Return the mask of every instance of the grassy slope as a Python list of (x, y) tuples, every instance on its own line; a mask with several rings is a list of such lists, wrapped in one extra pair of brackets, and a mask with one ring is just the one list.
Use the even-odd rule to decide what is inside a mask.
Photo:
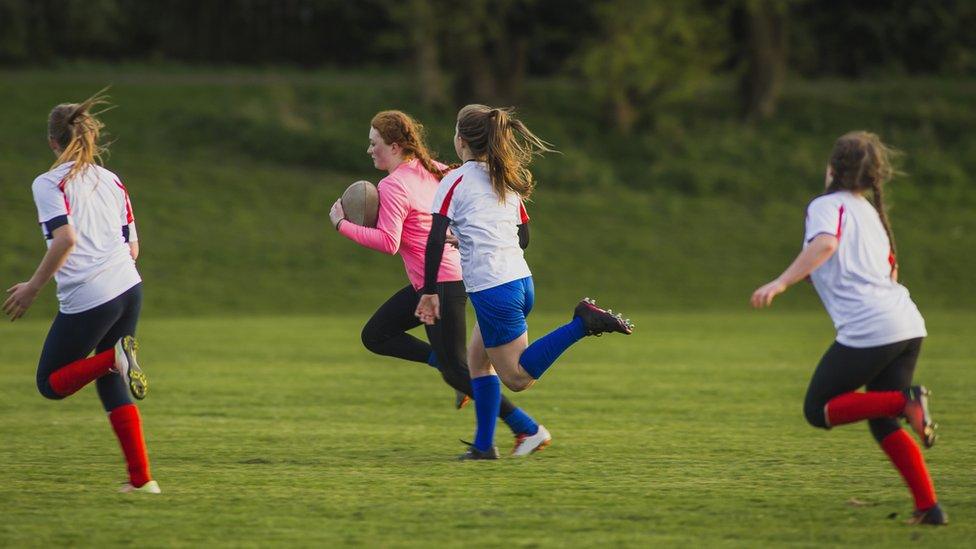
[[(953, 525), (941, 530), (910, 528), (886, 517), (894, 512), (903, 520), (911, 506), (910, 496), (862, 424), (823, 432), (806, 426), (800, 408), (808, 376), (832, 333), (822, 314), (773, 311), (768, 313), (638, 314), (639, 330), (632, 338), (610, 336), (580, 343), (537, 387), (514, 398), (554, 432), (555, 445), (528, 460), (459, 464), (451, 459), (472, 430), (472, 411), (453, 412), (450, 392), (427, 367), (371, 356), (354, 344), (358, 326), (338, 317), (158, 319), (142, 323), (142, 359), (152, 376), (152, 394), (142, 405), (154, 471), (166, 493), (159, 498), (125, 497), (111, 492), (124, 475), (120, 454), (91, 387), (60, 403), (45, 401), (33, 392), (33, 366), (46, 322), (17, 323), (4, 331), (13, 336), (0, 347), (0, 503), (0, 546), (127, 545), (134, 539), (147, 546), (366, 544), (373, 546), (651, 546), (894, 546), (914, 542), (933, 547), (969, 546), (976, 531), (976, 483), (972, 474), (976, 405), (971, 397), (974, 315), (934, 313), (918, 375), (936, 391), (933, 406), (944, 436), (926, 455)], [(560, 317), (541, 315), (532, 322), (537, 333), (555, 324)], [(506, 448), (508, 431), (502, 426), (497, 442)], [(849, 507), (849, 498), (867, 501), (868, 507)]]
[[(727, 90), (720, 85), (661, 113), (651, 130), (627, 139), (602, 129), (598, 114), (571, 83), (549, 81), (531, 83), (521, 107), (529, 123), (566, 153), (541, 161), (536, 168), (542, 183), (532, 214), (535, 228), (529, 254), (540, 290), (540, 309), (561, 308), (584, 293), (651, 309), (740, 307), (753, 287), (779, 271), (797, 250), (805, 203), (818, 192), (824, 160), (833, 138), (850, 128), (873, 128), (907, 152), (905, 167), (910, 175), (895, 183), (891, 193), (904, 277), (924, 310), (976, 306), (969, 251), (976, 245), (976, 195), (967, 183), (976, 166), (976, 116), (967, 103), (976, 87), (974, 82), (796, 83), (787, 90), (779, 119), (760, 127), (744, 127), (733, 120)], [(364, 153), (367, 122), (376, 110), (398, 106), (422, 116), (439, 151), (450, 151), (451, 112), (418, 109), (408, 86), (394, 74), (270, 73), (173, 69), (77, 67), (52, 71), (0, 72), (0, 270), (4, 284), (28, 277), (43, 250), (27, 186), (52, 160), (43, 143), (44, 119), (51, 104), (86, 96), (109, 82), (119, 108), (104, 116), (116, 141), (109, 165), (124, 177), (133, 195), (145, 252), (139, 266), (147, 281), (147, 313), (217, 314), (232, 311), (312, 313), (341, 307), (370, 308), (405, 282), (399, 260), (362, 250), (327, 230), (327, 208), (348, 182), (361, 177), (378, 180)], [(812, 292), (799, 291), (785, 297), (784, 307), (815, 307)], [(49, 290), (37, 310), (51, 310), (53, 292)]]

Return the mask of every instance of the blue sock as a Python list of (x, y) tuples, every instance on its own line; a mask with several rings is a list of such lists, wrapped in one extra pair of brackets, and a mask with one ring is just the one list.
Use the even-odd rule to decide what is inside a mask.
[(585, 329), (582, 319), (575, 316), (571, 322), (556, 329), (535, 341), (525, 349), (520, 357), (520, 363), (527, 372), (535, 379), (539, 379), (545, 371), (549, 368), (562, 353), (585, 335)]
[(519, 408), (516, 408), (506, 416), (503, 419), (515, 435), (523, 434), (532, 435), (537, 434), (539, 426), (532, 417)]
[(438, 370), (440, 370), (439, 364), (436, 355), (436, 353), (432, 351), (429, 356), (427, 362), (430, 366)]
[(495, 375), (489, 375), (476, 378), (471, 380), (477, 423), (474, 445), (478, 450), (487, 451), (493, 446), (494, 433), (501, 400), (501, 391), (499, 378)]

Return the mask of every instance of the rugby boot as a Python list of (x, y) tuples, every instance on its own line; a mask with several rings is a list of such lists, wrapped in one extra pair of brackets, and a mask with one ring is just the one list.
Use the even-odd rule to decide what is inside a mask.
[(948, 517), (938, 504), (926, 510), (916, 510), (907, 522), (909, 525), (931, 525), (935, 526), (948, 524)]
[(552, 437), (548, 430), (543, 426), (539, 424), (537, 433), (533, 435), (523, 434), (516, 435), (515, 440), (515, 444), (511, 452), (512, 457), (520, 457), (527, 456), (543, 449), (551, 444)]
[(122, 377), (133, 397), (138, 400), (144, 399), (148, 389), (148, 380), (138, 364), (136, 358), (138, 344), (133, 336), (125, 336), (119, 339), (115, 346), (115, 363), (114, 370)]
[(499, 459), (499, 453), (497, 447), (493, 446), (485, 451), (480, 450), (470, 443), (462, 440), (461, 442), (469, 447), (466, 452), (458, 456), (457, 459), (461, 461), (468, 460), (495, 460)]
[(595, 301), (587, 297), (580, 301), (574, 311), (574, 316), (581, 318), (584, 324), (586, 336), (594, 335), (598, 336), (604, 333), (616, 332), (628, 335), (633, 332), (634, 326), (630, 319), (624, 319), (620, 313), (615, 314), (610, 310), (604, 310), (596, 306)]
[(131, 483), (127, 483), (120, 488), (119, 493), (141, 493), (160, 494), (161, 490), (158, 484), (155, 480), (151, 480), (139, 487), (134, 487)]
[(471, 402), (471, 398), (467, 395), (460, 391), (455, 390), (455, 397), (454, 406), (456, 410), (460, 410), (466, 406)]
[(930, 392), (925, 386), (913, 386), (904, 390), (906, 404), (902, 415), (910, 425), (926, 448), (931, 448), (937, 440), (936, 430), (937, 425), (932, 421), (928, 406)]

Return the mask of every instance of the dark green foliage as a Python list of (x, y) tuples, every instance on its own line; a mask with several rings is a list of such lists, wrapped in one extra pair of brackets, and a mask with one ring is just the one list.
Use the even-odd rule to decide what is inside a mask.
[[(248, 0), (148, 2), (141, 0), (0, 0), (0, 64), (33, 64), (83, 58), (174, 61), (242, 65), (286, 64), (315, 67), (389, 64), (414, 58), (414, 46), (408, 34), (415, 23), (415, 3), (389, 0)], [(973, 2), (961, 0), (917, 1), (913, 0), (841, 2), (837, 1), (777, 0), (789, 13), (789, 66), (802, 74), (863, 76), (893, 70), (911, 73), (972, 74), (976, 68), (976, 9)], [(638, 23), (648, 11), (662, 12), (671, 23), (654, 39), (678, 32), (686, 37), (719, 26), (742, 38), (743, 21), (730, 18), (730, 10), (757, 4), (755, 0), (674, 2), (635, 2), (631, 0), (481, 0), (457, 3), (446, 0), (415, 0), (429, 6), (437, 15), (438, 30), (429, 39), (439, 42), (446, 70), (465, 74), (465, 38), (492, 55), (516, 41), (524, 39), (523, 61), (530, 75), (551, 75), (566, 69), (566, 61), (590, 48), (604, 49), (618, 38), (600, 28), (609, 15)], [(725, 40), (726, 70), (734, 69), (746, 43), (745, 39)], [(681, 15), (700, 6), (706, 9), (691, 20)]]

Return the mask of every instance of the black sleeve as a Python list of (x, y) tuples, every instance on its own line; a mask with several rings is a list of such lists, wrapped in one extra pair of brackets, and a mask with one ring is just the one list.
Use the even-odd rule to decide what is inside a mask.
[(435, 213), (432, 216), (432, 225), (428, 237), (425, 254), (425, 263), (424, 285), (422, 293), (427, 294), (437, 294), (437, 278), (443, 254), (446, 241), (446, 235), (450, 222), (448, 217)]
[(518, 225), (518, 232), (519, 244), (520, 248), (524, 250), (528, 247), (529, 243), (529, 227), (528, 222), (526, 222)]

